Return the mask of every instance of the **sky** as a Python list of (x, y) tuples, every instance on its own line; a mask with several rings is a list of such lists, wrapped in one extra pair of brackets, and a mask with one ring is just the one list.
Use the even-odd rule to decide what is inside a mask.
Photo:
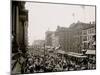
[(93, 6), (85, 6), (75, 5), (71, 5), (55, 4), (42, 3), (26, 2), (25, 7), (28, 11), (28, 41), (30, 46), (32, 44), (34, 40), (44, 40), (45, 38), (45, 33), (47, 30), (54, 31), (56, 30), (57, 26), (65, 27), (69, 27), (71, 25), (69, 24), (76, 23), (78, 21), (86, 23), (89, 23), (91, 21), (95, 21), (95, 7)]

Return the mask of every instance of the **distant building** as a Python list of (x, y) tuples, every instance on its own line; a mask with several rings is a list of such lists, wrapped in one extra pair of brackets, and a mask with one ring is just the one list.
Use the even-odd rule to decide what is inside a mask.
[[(59, 47), (59, 45), (61, 49), (67, 52), (72, 52), (81, 53), (83, 48), (83, 42), (89, 42), (91, 40), (90, 37), (94, 37), (95, 40), (95, 27), (93, 26), (94, 24), (87, 23), (83, 23), (78, 21), (77, 23), (74, 23), (69, 26), (71, 27), (66, 28), (68, 27), (62, 27), (58, 26), (56, 30), (56, 31), (51, 32), (53, 31), (47, 31), (46, 34), (46, 45), (48, 45), (54, 47)], [(86, 35), (83, 34), (85, 33), (83, 32), (88, 32), (88, 36), (87, 33), (86, 34)], [(88, 39), (88, 40), (85, 39), (89, 38)], [(89, 44), (91, 44), (90, 42)], [(91, 28), (88, 28), (89, 27)]]
[(53, 31), (46, 31), (45, 35), (46, 45), (48, 46), (52, 46), (52, 37)]
[[(96, 45), (95, 41), (96, 43), (96, 27), (95, 23), (89, 23), (91, 24), (87, 24), (82, 30), (82, 43), (84, 47), (82, 48), (90, 49), (94, 49), (95, 50)], [(93, 45), (94, 45), (94, 46), (93, 47)]]
[(60, 46), (62, 50), (67, 51), (68, 51), (69, 45), (69, 32), (70, 32), (68, 28), (64, 27), (62, 27), (58, 26), (55, 32), (56, 36), (58, 36), (58, 41)]
[(82, 43), (81, 38), (81, 32), (82, 24), (78, 22), (79, 23), (76, 23), (72, 24), (69, 28), (65, 27), (62, 27), (58, 26), (56, 32), (55, 31), (56, 34), (59, 38), (59, 43), (62, 49), (63, 50), (67, 52), (73, 52), (80, 53), (81, 51), (81, 41)]
[(59, 38), (56, 34), (56, 32), (53, 32), (51, 37), (52, 39), (52, 46), (55, 48), (59, 46)]
[(59, 47), (63, 50), (67, 52), (76, 52), (80, 53), (81, 51), (81, 41), (82, 43), (81, 38), (81, 28), (82, 28), (80, 24), (81, 23), (77, 23), (75, 24), (74, 24), (70, 27), (69, 28), (65, 27), (62, 27), (58, 26), (55, 32), (49, 31), (46, 32), (46, 38), (47, 46), (49, 44), (51, 46), (57, 48), (55, 47)]
[(86, 24), (78, 21), (77, 23), (74, 23), (69, 26), (71, 27), (69, 27), (71, 32), (70, 33), (71, 37), (70, 35), (71, 41), (70, 43), (71, 47), (71, 51), (74, 52), (81, 53), (81, 51), (82, 47), (81, 49), (82, 42), (82, 38), (81, 34), (82, 36), (82, 31), (83, 25), (84, 25)]
[[(82, 32), (86, 30), (87, 32), (88, 30), (87, 31), (86, 29), (88, 26), (89, 24), (91, 26), (93, 24), (88, 23), (84, 23), (77, 21), (79, 22), (71, 24), (69, 28), (65, 27), (62, 27), (58, 26), (55, 32), (55, 33), (58, 38), (58, 41), (59, 45), (63, 48), (61, 49), (68, 52), (72, 52), (81, 53), (82, 51), (82, 46), (83, 42), (86, 42), (84, 41), (83, 40), (84, 36), (83, 38), (84, 35), (81, 35), (84, 33)], [(88, 38), (91, 34), (92, 37), (92, 34), (95, 38), (95, 32), (90, 34), (89, 33)], [(92, 27), (91, 30), (95, 31), (95, 27), (94, 30)], [(82, 29), (84, 29), (85, 27), (85, 30)]]
[(33, 47), (39, 47), (37, 48), (44, 47), (45, 41), (46, 40), (34, 40), (33, 45)]

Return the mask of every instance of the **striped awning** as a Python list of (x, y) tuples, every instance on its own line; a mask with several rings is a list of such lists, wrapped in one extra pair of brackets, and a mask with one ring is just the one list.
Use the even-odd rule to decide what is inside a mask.
[(57, 50), (57, 53), (64, 54), (65, 54), (65, 51), (61, 50)]
[(68, 52), (67, 55), (72, 57), (81, 58), (85, 58), (88, 57), (80, 53), (70, 52)]
[(94, 54), (96, 54), (96, 50), (87, 50), (86, 54), (96, 55)]

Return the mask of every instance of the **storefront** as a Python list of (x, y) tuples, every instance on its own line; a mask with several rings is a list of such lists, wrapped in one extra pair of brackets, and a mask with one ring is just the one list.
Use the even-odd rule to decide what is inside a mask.
[(88, 57), (88, 68), (91, 69), (95, 69), (96, 67), (96, 50), (87, 50), (86, 54)]

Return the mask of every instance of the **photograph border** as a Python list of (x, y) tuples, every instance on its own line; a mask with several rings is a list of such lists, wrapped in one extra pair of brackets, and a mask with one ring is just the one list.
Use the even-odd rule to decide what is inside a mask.
[[(96, 70), (97, 69), (97, 5), (92, 5), (92, 4), (77, 4), (76, 3), (74, 4), (74, 3), (63, 3), (63, 2), (58, 3), (58, 2), (46, 2), (46, 1), (44, 2), (44, 1), (28, 1), (28, 0), (10, 0), (10, 11), (11, 13), (10, 13), (11, 16), (10, 16), (10, 21), (11, 23), (10, 23), (10, 45), (11, 45), (11, 47), (10, 47), (10, 74), (12, 74), (12, 70), (11, 67), (12, 65), (11, 65), (11, 62), (12, 62), (12, 3), (13, 1), (18, 1), (18, 2), (32, 2), (32, 3), (40, 3), (40, 4), (57, 4), (57, 5), (62, 5), (63, 6), (63, 5), (75, 5), (75, 6), (91, 6), (91, 7), (95, 7), (95, 25), (96, 25), (96, 29), (95, 32), (96, 32), (96, 51), (95, 51), (96, 52), (96, 69), (88, 69), (88, 70), (74, 70), (74, 71), (88, 71), (88, 70)], [(30, 74), (41, 74), (41, 73), (58, 73), (58, 72), (70, 72), (70, 71), (57, 71), (57, 72), (36, 72), (36, 73), (30, 73)], [(16, 75), (17, 73), (13, 75)], [(72, 73), (73, 71), (71, 71)], [(19, 73), (18, 74), (19, 74)]]

